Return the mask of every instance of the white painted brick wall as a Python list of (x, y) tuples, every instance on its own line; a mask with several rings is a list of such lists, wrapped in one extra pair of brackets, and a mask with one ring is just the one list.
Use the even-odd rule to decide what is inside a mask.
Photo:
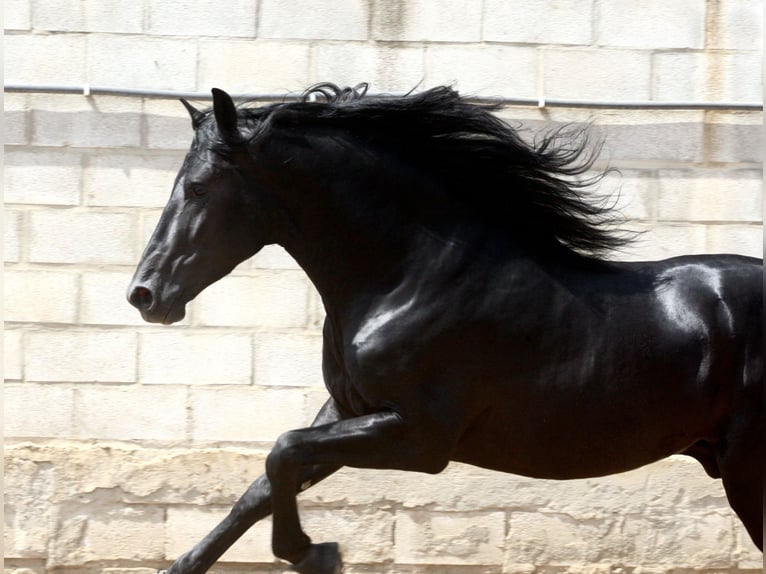
[[(5, 94), (4, 359), (6, 574), (99, 573), (150, 574), (185, 551), (219, 519), (262, 468), (269, 448), (282, 431), (308, 425), (327, 397), (320, 377), (322, 303), (300, 268), (281, 247), (268, 247), (190, 303), (186, 320), (171, 328), (145, 324), (124, 299), (133, 268), (155, 224), (192, 135), (184, 108), (175, 100), (30, 94)], [(236, 0), (225, 5), (193, 0), (99, 1), (9, 0), (5, 2), (5, 83), (86, 85), (206, 92), (215, 85), (235, 93), (296, 93), (317, 81), (370, 82), (373, 92), (399, 92), (446, 83), (476, 95), (612, 100), (761, 100), (762, 3), (758, 0), (598, 1), (542, 0), (515, 2), (343, 0), (319, 5), (308, 0)], [(623, 475), (563, 483), (528, 479), (453, 464), (440, 476), (345, 469), (300, 497), (307, 531), (317, 540), (340, 540), (350, 572), (373, 571), (387, 574), (612, 572), (756, 571), (763, 562), (729, 508), (719, 481), (709, 480), (695, 461), (675, 457)], [(622, 190), (618, 206), (645, 234), (621, 257), (638, 259), (707, 252), (762, 253), (762, 114), (750, 112), (567, 110), (512, 107), (501, 115), (534, 131), (559, 123), (590, 121), (606, 139), (604, 162), (622, 171), (605, 179), (601, 191)], [(258, 525), (224, 557), (225, 572), (273, 571), (268, 520)]]
[(470, 0), (446, 0), (439, 3), (427, 0), (413, 0), (407, 2), (375, 3), (372, 22), (372, 39), (383, 41), (436, 42), (478, 42), (481, 38), (482, 13), (476, 9), (476, 4)]
[(316, 47), (315, 63), (316, 67), (316, 78), (331, 78), (339, 84), (354, 86), (361, 81), (369, 82), (371, 86), (386, 86), (391, 92), (406, 93), (422, 80), (425, 74), (424, 60), (425, 56), (425, 48), (417, 46), (384, 44), (363, 45), (347, 43), (333, 43)]
[(287, 429), (304, 427), (311, 423), (313, 413), (305, 413), (305, 400), (302, 390), (291, 388), (247, 388), (225, 387), (220, 389), (200, 388), (191, 390), (191, 406), (193, 414), (192, 438), (196, 441), (205, 442), (212, 441), (241, 442), (245, 443), (258, 442), (272, 442)]
[[(144, 384), (178, 384), (182, 385), (215, 384), (246, 385), (252, 383), (252, 340), (249, 334), (196, 333), (186, 330), (179, 334), (168, 330), (162, 332), (144, 333), (140, 334), (140, 344), (139, 365), (141, 380)], [(222, 356), (223, 361), (212, 361), (211, 356)]]
[(148, 21), (147, 32), (151, 35), (196, 37), (205, 36), (221, 36), (229, 38), (244, 37), (255, 37), (256, 31), (257, 0), (229, 0), (225, 6), (211, 2), (164, 2), (160, 0), (150, 0), (148, 8)]
[(194, 91), (196, 87), (196, 75), (198, 56), (197, 43), (189, 40), (160, 37), (149, 37), (126, 35), (107, 35), (95, 34), (89, 37), (88, 46), (88, 80), (93, 85), (102, 85), (118, 87)]
[(41, 263), (100, 264), (123, 264), (128, 265), (135, 261), (138, 254), (134, 247), (134, 231), (136, 227), (136, 219), (133, 213), (122, 213), (84, 212), (72, 210), (51, 210), (29, 212), (29, 261)]
[(693, 49), (703, 48), (705, 44), (705, 26), (707, 1), (703, 0), (675, 0), (671, 3), (660, 0), (648, 0), (639, 3), (628, 0), (611, 0), (597, 3), (596, 15), (597, 25), (596, 44), (603, 46), (611, 46), (652, 50), (672, 48)]
[(6, 203), (21, 204), (32, 204), (68, 206), (79, 205), (83, 175), (83, 154), (57, 150), (45, 151), (15, 151), (11, 149), (4, 153), (5, 168), (4, 173), (4, 195)]
[(426, 56), (428, 85), (452, 84), (457, 89), (466, 94), (483, 94), (491, 96), (497, 96), (510, 93), (517, 97), (534, 98), (537, 94), (537, 75), (539, 52), (532, 48), (511, 46), (479, 45), (458, 46), (437, 44), (429, 47)]
[(632, 50), (596, 49), (571, 49), (553, 48), (542, 51), (544, 74), (544, 94), (550, 98), (573, 99), (603, 101), (641, 101), (650, 99), (651, 57), (646, 51)]
[(76, 438), (96, 440), (114, 440), (181, 441), (187, 437), (186, 428), (188, 414), (186, 404), (187, 389), (177, 386), (160, 387), (88, 385), (78, 385), (75, 402), (74, 415), (74, 434)]
[(564, 0), (556, 2), (530, 2), (512, 3), (505, 0), (486, 0), (483, 27), (483, 40), (490, 42), (503, 42), (537, 44), (582, 45), (592, 44), (594, 23), (592, 4), (578, 0)]
[[(111, 148), (138, 147), (141, 143), (141, 101), (115, 97), (100, 97), (98, 101), (68, 96), (44, 95), (29, 97), (31, 132), (31, 143), (36, 146), (98, 148)], [(47, 82), (56, 82), (50, 78)]]
[(77, 306), (79, 286), (79, 279), (76, 273), (65, 271), (26, 271), (7, 268), (4, 275), (4, 321), (28, 323), (32, 325), (40, 323), (52, 323), (75, 324), (77, 320)]
[(266, 38), (312, 40), (366, 40), (368, 35), (369, 2), (362, 0), (337, 0), (322, 6), (322, 10), (317, 10), (316, 4), (310, 0), (260, 0), (260, 9), (259, 36)]
[(229, 280), (212, 285), (199, 296), (195, 309), (196, 320), (202, 325), (211, 326), (251, 327), (255, 325), (264, 328), (276, 327), (287, 328), (300, 328), (306, 326), (311, 285), (302, 271), (262, 271), (252, 276), (231, 276)]
[(198, 64), (198, 82), (202, 91), (207, 91), (212, 87), (221, 87), (232, 93), (253, 93), (286, 94), (295, 90), (302, 86), (308, 86), (311, 81), (312, 51), (311, 46), (304, 43), (293, 43), (284, 41), (262, 40), (244, 40), (240, 41), (224, 40), (205, 40), (200, 43), (200, 56)]
[(101, 330), (92, 330), (85, 332), (66, 331), (39, 331), (27, 333), (24, 351), (26, 360), (25, 377), (27, 381), (38, 382), (82, 382), (123, 383), (136, 381), (136, 356), (138, 348), (136, 334), (128, 331), (113, 332)]

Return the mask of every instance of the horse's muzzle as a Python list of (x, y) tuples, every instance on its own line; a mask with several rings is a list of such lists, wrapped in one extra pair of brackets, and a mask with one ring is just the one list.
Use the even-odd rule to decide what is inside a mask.
[(129, 302), (141, 312), (141, 315), (144, 320), (151, 323), (161, 323), (167, 325), (177, 322), (183, 319), (185, 315), (185, 306), (181, 301), (180, 295), (169, 298), (157, 297), (150, 288), (144, 285), (130, 285), (127, 297)]
[(154, 299), (151, 290), (143, 286), (135, 286), (130, 291), (128, 295), (128, 301), (135, 307), (141, 311), (148, 311), (152, 306)]

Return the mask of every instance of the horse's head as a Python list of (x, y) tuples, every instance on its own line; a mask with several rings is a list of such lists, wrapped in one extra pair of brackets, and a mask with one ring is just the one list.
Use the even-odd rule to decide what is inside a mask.
[(263, 220), (258, 217), (257, 196), (245, 182), (250, 160), (243, 130), (238, 126), (238, 115), (232, 99), (224, 92), (213, 89), (214, 103), (212, 112), (198, 111), (182, 99), (191, 116), (195, 137), (176, 180), (169, 200), (138, 265), (128, 291), (128, 300), (140, 310), (144, 320), (168, 324), (181, 320), (185, 314), (185, 305), (207, 286), (229, 273), (235, 266), (258, 251), (265, 243)]

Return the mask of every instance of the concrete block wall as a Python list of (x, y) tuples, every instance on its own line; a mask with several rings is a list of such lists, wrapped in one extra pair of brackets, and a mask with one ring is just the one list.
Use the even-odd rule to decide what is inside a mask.
[[(264, 456), (280, 432), (308, 424), (326, 397), (320, 374), (322, 304), (305, 275), (280, 248), (269, 247), (199, 296), (180, 325), (168, 328), (144, 324), (123, 298), (128, 280), (162, 208), (191, 137), (188, 116), (176, 101), (125, 97), (5, 93), (4, 261), (5, 545), (5, 574), (81, 573), (148, 574), (170, 562), (205, 534), (263, 469)], [(205, 92), (214, 85), (236, 93), (295, 93), (320, 80), (349, 85), (368, 80), (374, 92), (397, 92), (451, 82), (462, 92), (488, 96), (616, 100), (761, 101), (761, 1), (682, 0), (671, 2), (586, 1), (342, 0), (318, 5), (307, 0), (161, 1), (7, 0), (5, 10), (5, 81), (9, 84), (81, 85)], [(341, 542), (349, 572), (426, 573), (743, 572), (761, 570), (761, 559), (729, 508), (719, 482), (708, 479), (696, 462), (677, 457), (619, 476), (563, 483), (531, 480), (453, 464), (439, 477), (346, 469), (301, 496), (305, 527), (315, 539)], [(511, 106), (501, 114), (528, 134), (559, 123), (589, 121), (606, 140), (603, 162), (622, 171), (604, 180), (602, 191), (621, 189), (620, 208), (645, 235), (622, 257), (633, 259), (723, 251), (762, 256), (761, 112), (538, 109)], [(230, 550), (214, 572), (281, 572), (269, 549), (270, 521), (263, 522)]]

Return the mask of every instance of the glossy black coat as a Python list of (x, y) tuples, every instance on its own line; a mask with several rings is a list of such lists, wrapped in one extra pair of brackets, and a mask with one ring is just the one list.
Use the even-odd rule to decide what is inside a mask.
[[(712, 477), (722, 478), (729, 501), (760, 549), (763, 505), (762, 260), (733, 255), (698, 255), (653, 262), (614, 263), (581, 253), (610, 239), (574, 222), (569, 242), (541, 235), (524, 240), (531, 223), (509, 211), (507, 225), (447, 192), (445, 181), (388, 143), (407, 142), (408, 131), (376, 140), (339, 111), (318, 119), (311, 111), (326, 106), (363, 108), (356, 92), (333, 92), (330, 103), (277, 105), (262, 114), (236, 108), (226, 93), (214, 89), (214, 111), (200, 112), (188, 105), (196, 135), (168, 203), (129, 288), (129, 298), (147, 321), (170, 324), (183, 318), (185, 304), (266, 244), (281, 244), (309, 275), (325, 305), (323, 372), (330, 398), (312, 427), (284, 433), (267, 459), (266, 474), (255, 481), (219, 526), (168, 570), (174, 574), (201, 574), (256, 521), (273, 512), (273, 551), (305, 574), (334, 572), (341, 566), (336, 544), (312, 544), (300, 527), (295, 494), (345, 466), (439, 473), (451, 460), (532, 477), (568, 479), (623, 472), (679, 452), (696, 457)], [(583, 249), (571, 249), (578, 237), (586, 237)], [(552, 220), (551, 229), (564, 229), (565, 220)]]

